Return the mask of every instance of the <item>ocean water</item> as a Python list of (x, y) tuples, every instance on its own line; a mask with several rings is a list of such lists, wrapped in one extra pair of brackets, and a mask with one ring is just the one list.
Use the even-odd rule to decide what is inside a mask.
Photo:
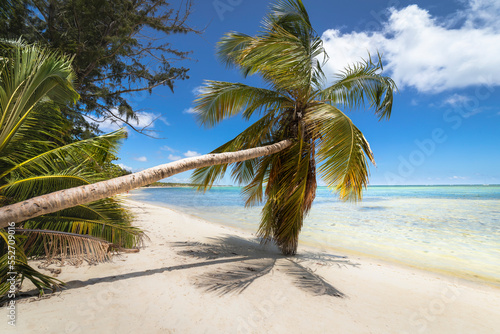
[[(500, 186), (370, 186), (364, 193), (363, 201), (356, 204), (341, 202), (327, 187), (319, 187), (313, 206), (305, 221), (300, 237), (301, 242), (327, 250), (337, 249), (365, 254), (422, 268), (456, 275), (469, 279), (486, 281), (500, 286)], [(260, 220), (261, 206), (246, 209), (238, 187), (215, 187), (203, 195), (190, 188), (144, 188), (131, 192), (132, 199), (172, 208), (214, 222), (256, 233)]]

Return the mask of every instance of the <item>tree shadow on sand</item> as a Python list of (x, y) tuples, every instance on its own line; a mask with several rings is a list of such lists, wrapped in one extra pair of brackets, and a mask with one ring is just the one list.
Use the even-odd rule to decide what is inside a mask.
[[(205, 267), (209, 268), (217, 267), (193, 278), (194, 284), (206, 291), (223, 295), (230, 293), (240, 293), (258, 279), (276, 270), (289, 275), (296, 286), (314, 295), (323, 296), (345, 297), (345, 295), (309, 268), (300, 264), (308, 260), (320, 265), (344, 267), (351, 266), (356, 267), (360, 265), (350, 261), (347, 257), (321, 253), (303, 252), (294, 257), (284, 257), (274, 245), (261, 245), (257, 240), (253, 241), (233, 236), (208, 239), (209, 243), (177, 242), (170, 244), (179, 256), (201, 260), (188, 263), (175, 265), (101, 277), (90, 278), (84, 281), (74, 280), (66, 282), (62, 290), (79, 289), (98, 284), (108, 283), (135, 278), (144, 277), (174, 271)], [(38, 290), (31, 290), (22, 293), (16, 298), (20, 300), (38, 295)], [(54, 294), (47, 294), (48, 298)]]
[(257, 279), (271, 273), (275, 270), (280, 271), (290, 276), (296, 287), (317, 296), (323, 296), (346, 297), (343, 293), (309, 268), (300, 263), (311, 260), (320, 265), (357, 266), (359, 265), (351, 262), (347, 257), (325, 254), (305, 252), (293, 257), (286, 257), (280, 254), (279, 250), (271, 245), (264, 245), (244, 239), (232, 236), (218, 238), (212, 238), (209, 243), (177, 242), (172, 244), (179, 255), (207, 260), (235, 258), (235, 261), (222, 262), (218, 267), (194, 278), (194, 284), (208, 291), (223, 295), (230, 293), (240, 293), (252, 284)]

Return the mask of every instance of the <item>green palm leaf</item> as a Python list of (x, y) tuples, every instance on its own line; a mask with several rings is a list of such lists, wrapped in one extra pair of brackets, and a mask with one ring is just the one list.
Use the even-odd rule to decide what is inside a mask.
[(203, 92), (195, 102), (195, 108), (199, 123), (208, 126), (213, 126), (224, 119), (235, 115), (242, 112), (244, 118), (249, 119), (256, 110), (266, 111), (271, 109), (275, 110), (287, 105), (286, 103), (291, 101), (287, 98), (274, 91), (258, 88), (236, 83), (237, 84), (215, 81), (206, 81), (202, 89)]
[[(269, 176), (270, 168), (274, 159), (276, 159), (272, 156), (266, 156), (257, 160), (252, 166), (253, 170), (251, 175), (253, 176), (251, 181), (247, 182), (248, 183), (242, 190), (242, 195), (246, 198), (245, 205), (247, 207), (255, 205), (262, 203), (264, 196), (264, 185), (267, 184)], [(233, 169), (233, 173), (237, 173), (237, 169)]]
[[(5, 177), (9, 174), (23, 175), (23, 176), (41, 172), (48, 173), (60, 170), (69, 166), (74, 166), (81, 169), (81, 165), (90, 164), (101, 164), (109, 160), (116, 152), (116, 148), (120, 140), (124, 139), (126, 135), (125, 129), (121, 129), (114, 132), (101, 136), (75, 142), (63, 146), (59, 146), (41, 153), (33, 156), (23, 161), (4, 171), (0, 175), (0, 179)], [(34, 153), (25, 152), (32, 155)]]
[(55, 174), (45, 174), (45, 175), (13, 179), (13, 180), (0, 187), (0, 191), (5, 197), (15, 199), (16, 201), (25, 200), (33, 197), (34, 196), (38, 196), (58, 190), (90, 183), (87, 179), (81, 176), (81, 174), (75, 175), (78, 170), (73, 168), (67, 172), (68, 174), (63, 173)]
[(361, 198), (363, 188), (368, 184), (368, 168), (365, 153), (375, 165), (373, 154), (368, 143), (361, 132), (343, 112), (328, 104), (324, 103), (313, 107), (309, 110), (305, 119), (311, 129), (316, 135), (318, 150), (317, 155), (320, 166), (319, 170), (327, 184), (335, 189), (339, 194), (341, 199), (347, 200), (348, 199), (356, 201)]
[(70, 60), (66, 57), (34, 46), (19, 46), (9, 49), (0, 61), (1, 74), (0, 97), (0, 152), (7, 146), (16, 132), (38, 103), (48, 98), (56, 102), (76, 101), (78, 94), (71, 85), (74, 78)]
[[(37, 271), (28, 265), (28, 260), (25, 254), (23, 245), (26, 237), (15, 233), (15, 238), (14, 247), (16, 256), (13, 270), (11, 270), (8, 258), (9, 254), (6, 250), (0, 257), (0, 304), (7, 300), (7, 294), (11, 286), (11, 282), (7, 280), (12, 278), (9, 272), (23, 273), (20, 275), (15, 276), (15, 285), (20, 286), (24, 279), (29, 279), (42, 294), (45, 288), (46, 289), (54, 290), (60, 287), (63, 283), (59, 280), (52, 278)], [(9, 242), (7, 231), (4, 229), (0, 229), (0, 246), (2, 250)]]
[(353, 109), (365, 106), (365, 102), (369, 102), (369, 107), (373, 107), (377, 116), (381, 119), (385, 118), (389, 119), (391, 114), (393, 99), (393, 93), (396, 89), (396, 85), (391, 78), (383, 76), (378, 72), (383, 69), (380, 55), (377, 63), (372, 62), (371, 57), (366, 61), (359, 62), (348, 67), (340, 74), (338, 80), (330, 86), (318, 93), (322, 100), (331, 104), (348, 108)]
[(131, 217), (127, 210), (123, 209), (118, 201), (111, 199), (106, 199), (63, 210), (53, 214), (40, 216), (23, 224), (23, 227), (33, 229), (61, 231), (61, 232), (76, 233), (92, 236), (109, 242), (122, 248), (130, 248), (142, 246), (143, 242), (146, 237), (143, 231), (130, 225)]
[[(274, 142), (272, 134), (278, 120), (274, 117), (274, 113), (271, 111), (230, 141), (210, 153), (216, 153), (231, 152), (270, 144)], [(211, 188), (212, 184), (223, 178), (228, 168), (228, 163), (221, 165), (216, 165), (200, 168), (195, 170), (192, 175), (192, 182), (200, 185), (197, 189), (205, 191)], [(246, 183), (249, 179), (253, 177), (253, 167), (261, 157), (234, 164), (233, 177), (239, 184)], [(279, 141), (279, 138), (275, 141)]]

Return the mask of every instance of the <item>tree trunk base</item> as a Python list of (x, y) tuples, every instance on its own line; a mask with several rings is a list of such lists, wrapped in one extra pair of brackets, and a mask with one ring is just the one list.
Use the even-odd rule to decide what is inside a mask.
[(298, 240), (294, 240), (294, 242), (285, 244), (286, 243), (278, 244), (278, 246), (282, 254), (286, 256), (295, 256), (297, 252)]

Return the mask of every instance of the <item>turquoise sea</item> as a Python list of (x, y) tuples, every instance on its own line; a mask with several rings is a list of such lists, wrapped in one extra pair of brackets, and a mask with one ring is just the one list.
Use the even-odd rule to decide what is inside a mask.
[[(340, 249), (394, 261), (430, 270), (452, 274), (475, 280), (484, 280), (500, 286), (500, 186), (370, 186), (364, 193), (363, 201), (356, 204), (341, 202), (327, 187), (319, 187), (312, 209), (305, 221), (300, 238), (300, 242), (327, 250)], [(203, 195), (190, 188), (143, 188), (131, 192), (132, 199), (175, 209), (214, 222), (246, 230), (255, 233), (259, 224), (261, 207), (244, 208), (239, 187), (215, 187)]]

